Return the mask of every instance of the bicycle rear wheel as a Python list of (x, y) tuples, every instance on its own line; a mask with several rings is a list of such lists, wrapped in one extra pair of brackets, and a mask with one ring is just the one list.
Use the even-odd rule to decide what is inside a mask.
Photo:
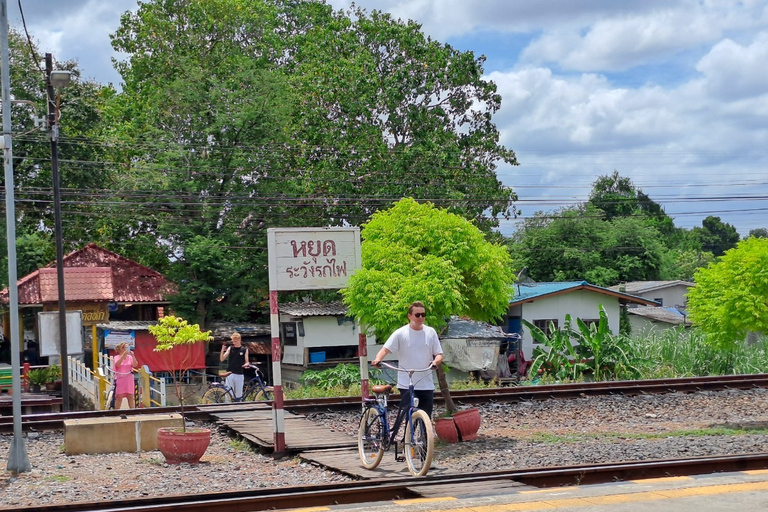
[(381, 461), (384, 453), (383, 438), (385, 434), (381, 419), (376, 408), (370, 407), (363, 412), (360, 423), (358, 435), (358, 449), (360, 458), (363, 466), (368, 469), (373, 469), (377, 467)]
[(201, 404), (221, 403), (225, 403), (229, 401), (226, 390), (220, 387), (211, 387), (206, 391), (201, 400)]
[(256, 387), (257, 388), (252, 388), (244, 398), (244, 401), (272, 401), (274, 398), (274, 390), (272, 386), (268, 386), (263, 389)]
[(411, 421), (406, 425), (405, 440), (405, 457), (410, 473), (414, 476), (422, 476), (426, 475), (429, 469), (433, 458), (434, 446), (434, 435), (430, 418), (423, 410), (413, 410), (411, 417)]

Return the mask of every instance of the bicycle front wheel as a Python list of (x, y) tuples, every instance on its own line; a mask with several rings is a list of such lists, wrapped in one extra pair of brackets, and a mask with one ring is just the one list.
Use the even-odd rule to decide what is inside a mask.
[(114, 387), (111, 387), (106, 396), (105, 403), (106, 409), (111, 410), (115, 409), (115, 404)]
[(411, 417), (411, 421), (406, 425), (405, 442), (405, 456), (409, 471), (414, 476), (422, 476), (426, 475), (429, 469), (433, 458), (434, 448), (434, 435), (430, 418), (427, 413), (421, 410), (413, 410)]
[(221, 403), (225, 403), (229, 401), (228, 399), (226, 390), (220, 387), (212, 387), (206, 391), (202, 398), (201, 403), (204, 404)]
[(373, 407), (369, 407), (363, 412), (360, 423), (358, 437), (358, 449), (360, 458), (363, 466), (368, 469), (373, 469), (377, 467), (381, 461), (384, 453), (383, 438), (385, 432), (377, 409)]

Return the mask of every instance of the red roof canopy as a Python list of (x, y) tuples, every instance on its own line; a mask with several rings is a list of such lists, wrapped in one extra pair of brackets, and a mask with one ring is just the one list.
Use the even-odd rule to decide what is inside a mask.
[[(121, 303), (151, 303), (166, 302), (165, 296), (175, 292), (175, 287), (160, 273), (92, 243), (65, 256), (64, 263), (65, 300), (70, 301), (111, 301)], [(58, 301), (58, 284), (55, 261), (48, 265), (18, 280), (19, 304), (32, 305)], [(8, 290), (4, 289), (0, 294), (0, 302), (9, 303)]]

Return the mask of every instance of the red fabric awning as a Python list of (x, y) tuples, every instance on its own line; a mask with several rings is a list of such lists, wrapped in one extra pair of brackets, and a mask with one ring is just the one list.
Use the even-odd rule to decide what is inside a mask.
[(148, 365), (152, 372), (165, 372), (183, 369), (205, 369), (205, 342), (200, 342), (190, 345), (180, 346), (168, 351), (159, 352), (155, 351), (156, 343), (154, 336), (147, 331), (135, 331), (135, 348), (134, 353), (140, 365)]

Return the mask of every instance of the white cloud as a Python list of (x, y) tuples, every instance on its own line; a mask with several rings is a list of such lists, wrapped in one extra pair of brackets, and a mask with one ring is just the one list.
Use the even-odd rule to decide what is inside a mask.
[(705, 76), (707, 83), (707, 87), (713, 95), (726, 100), (734, 100), (764, 95), (768, 93), (768, 74), (765, 69), (768, 64), (768, 32), (762, 32), (750, 46), (743, 46), (729, 39), (725, 39), (714, 46), (709, 53), (702, 58), (695, 68)]

